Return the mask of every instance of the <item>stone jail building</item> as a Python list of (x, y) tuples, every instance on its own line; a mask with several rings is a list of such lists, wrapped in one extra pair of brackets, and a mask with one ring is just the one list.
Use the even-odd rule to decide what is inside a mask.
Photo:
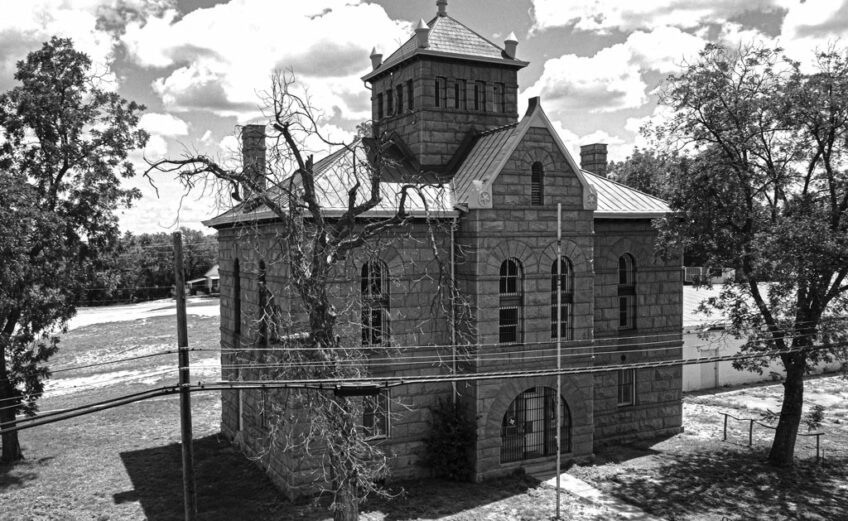
[[(362, 425), (388, 454), (393, 478), (423, 477), (431, 472), (421, 464), (434, 407), (455, 397), (477, 425), (472, 476), (480, 480), (517, 470), (545, 473), (554, 470), (557, 431), (565, 461), (588, 456), (599, 446), (681, 431), (681, 367), (601, 370), (604, 366), (681, 358), (682, 273), (680, 260), (664, 260), (655, 254), (652, 220), (668, 212), (666, 203), (605, 178), (606, 146), (583, 147), (579, 166), (560, 139), (536, 97), (519, 118), (517, 72), (528, 64), (518, 59), (516, 39), (510, 34), (501, 48), (447, 15), (446, 1), (440, 0), (435, 18), (420, 22), (411, 38), (387, 58), (372, 52), (372, 70), (362, 78), (370, 86), (374, 134), (390, 137), (391, 167), (381, 188), (383, 202), (368, 215), (384, 216), (393, 210), (400, 185), (428, 179), (432, 185), (409, 205), (409, 223), (401, 230), (341, 261), (332, 286), (343, 342), (359, 343), (373, 353), (373, 379), (457, 374), (461, 376), (549, 370), (556, 367), (556, 337), (563, 337), (562, 367), (584, 371), (562, 377), (562, 394), (557, 398), (555, 375), (420, 382), (395, 386), (363, 408)], [(234, 366), (232, 353), (268, 344), (259, 319), (270, 294), (284, 317), (297, 324), (298, 300), (288, 288), (286, 254), (279, 247), (280, 222), (264, 207), (246, 203), (205, 223), (219, 230), (222, 362), (225, 379), (257, 379)], [(274, 394), (263, 390), (223, 391), (222, 430), (251, 455), (265, 455)], [(327, 220), (345, 210), (353, 163), (370, 161), (367, 152), (355, 159), (342, 149), (314, 164)], [(308, 478), (290, 456), (272, 454), (258, 459), (279, 486), (289, 489)], [(264, 127), (248, 125), (242, 133), (246, 167), (264, 168)], [(562, 257), (556, 255), (557, 203), (563, 205)], [(446, 300), (444, 276), (453, 279), (462, 299)], [(560, 407), (560, 425), (553, 420)], [(452, 346), (461, 343), (460, 356)]]

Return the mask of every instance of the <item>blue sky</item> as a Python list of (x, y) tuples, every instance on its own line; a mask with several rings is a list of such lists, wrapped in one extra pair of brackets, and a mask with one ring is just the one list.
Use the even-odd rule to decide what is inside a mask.
[[(227, 161), (234, 159), (236, 125), (261, 120), (259, 93), (268, 88), (270, 73), (276, 68), (291, 68), (324, 116), (324, 127), (334, 139), (347, 139), (357, 124), (369, 117), (369, 95), (359, 78), (370, 69), (369, 52), (374, 45), (387, 56), (410, 35), (415, 22), (435, 16), (435, 0), (373, 1), (351, 0), (0, 0), (0, 92), (13, 86), (14, 63), (54, 34), (73, 38), (78, 48), (88, 53), (119, 93), (148, 106), (142, 124), (153, 135), (143, 155), (151, 159), (199, 151)], [(572, 152), (583, 143), (608, 142), (611, 159), (623, 159), (635, 145), (645, 144), (637, 130), (652, 117), (661, 117), (654, 92), (664, 79), (711, 41), (737, 45), (758, 41), (784, 47), (791, 56), (806, 61), (814, 50), (832, 44), (848, 46), (848, 0), (516, 0), (449, 0), (447, 13), (498, 44), (512, 31), (519, 37), (518, 57), (531, 63), (519, 73), (520, 114), (529, 96), (541, 96), (543, 106)], [(202, 229), (201, 221), (217, 213), (215, 193), (197, 188), (187, 195), (176, 180), (161, 175), (156, 178), (159, 196), (141, 178), (130, 182), (144, 191), (144, 198), (121, 215), (121, 227), (136, 232), (169, 231), (179, 225)], [(132, 158), (143, 165), (141, 151)]]

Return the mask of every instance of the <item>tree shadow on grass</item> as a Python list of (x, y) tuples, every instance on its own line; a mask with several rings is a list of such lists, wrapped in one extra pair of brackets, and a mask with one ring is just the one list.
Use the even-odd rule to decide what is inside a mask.
[[(254, 521), (280, 519), (285, 506), (278, 492), (263, 472), (250, 461), (230, 447), (229, 443), (217, 435), (194, 440), (194, 458), (196, 482), (198, 515), (199, 519), (214, 521), (220, 520), (247, 519)], [(135, 489), (113, 495), (115, 503), (139, 501), (148, 521), (181, 521), (184, 515), (181, 449), (179, 443), (119, 454)]]
[(761, 452), (729, 448), (717, 451), (681, 454), (655, 468), (621, 473), (610, 478), (613, 482), (606, 487), (610, 492), (655, 514), (671, 520), (720, 519), (792, 519), (815, 520), (848, 519), (848, 488), (843, 487), (848, 477), (847, 460), (831, 460), (818, 464), (798, 461), (794, 469), (779, 469), (765, 464), (765, 454)]
[(52, 455), (51, 457), (45, 457), (34, 460), (25, 459), (11, 464), (0, 463), (0, 491), (9, 489), (22, 487), (28, 482), (38, 478), (37, 466), (40, 466), (53, 459)]
[(382, 514), (375, 517), (387, 521), (402, 521), (423, 518), (428, 519), (445, 517), (511, 497), (525, 493), (539, 486), (540, 482), (530, 476), (517, 475), (479, 483), (455, 482), (432, 479), (406, 481), (391, 485), (389, 491), (396, 494), (403, 490), (402, 494), (391, 499), (371, 499), (361, 507), (362, 514)]

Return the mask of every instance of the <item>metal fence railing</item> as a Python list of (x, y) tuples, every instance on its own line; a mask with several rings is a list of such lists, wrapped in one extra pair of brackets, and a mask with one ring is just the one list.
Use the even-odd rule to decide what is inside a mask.
[[(772, 430), (776, 430), (776, 427), (762, 422), (760, 420), (752, 418), (739, 418), (728, 413), (722, 412), (724, 418), (723, 423), (723, 441), (728, 441), (728, 419), (731, 418), (736, 421), (748, 423), (747, 434), (747, 447), (753, 447), (754, 437), (754, 424)], [(809, 437), (815, 437), (816, 462), (821, 462), (824, 458), (824, 451), (821, 445), (821, 437), (827, 433), (821, 432), (812, 432), (810, 433), (798, 433), (798, 436)]]

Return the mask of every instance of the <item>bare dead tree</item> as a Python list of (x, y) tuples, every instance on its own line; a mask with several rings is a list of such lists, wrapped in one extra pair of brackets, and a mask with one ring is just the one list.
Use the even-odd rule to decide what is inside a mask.
[[(335, 144), (321, 134), (318, 117), (307, 96), (297, 94), (292, 73), (274, 74), (271, 90), (264, 98), (270, 124), (266, 137), (273, 142), (269, 164), (263, 173), (251, 170), (250, 165), (232, 169), (205, 155), (192, 155), (150, 163), (147, 176), (155, 172), (177, 174), (188, 189), (214, 179), (241, 201), (240, 210), (248, 214), (258, 208), (270, 210), (277, 222), (273, 242), (280, 255), (270, 262), (279, 262), (287, 273), (290, 288), (297, 297), (296, 303), (281, 306), (277, 297), (260, 281), (262, 314), (254, 320), (262, 338), (280, 349), (241, 351), (230, 359), (231, 366), (254, 379), (331, 378), (340, 381), (369, 374), (369, 352), (351, 338), (352, 324), (343, 317), (356, 315), (357, 300), (341, 293), (334, 280), (356, 256), (366, 258), (380, 247), (382, 239), (405, 229), (411, 220), (409, 208), (414, 197), (418, 208), (424, 207), (428, 223), (441, 226), (437, 193), (444, 189), (435, 175), (421, 173), (420, 178), (391, 183), (393, 189), (387, 192), (385, 175), (393, 162), (385, 153), (392, 144), (384, 135)], [(368, 441), (369, 433), (356, 424), (365, 400), (319, 389), (291, 390), (271, 391), (267, 407), (263, 406), (272, 441), (260, 458), (274, 451), (301, 454), (301, 460), (316, 462), (315, 482), (333, 497), (331, 508), (336, 520), (356, 520), (361, 501), (370, 494), (383, 492), (378, 484), (388, 473), (386, 454)], [(310, 149), (315, 142), (338, 149), (336, 179), (342, 179), (345, 187), (334, 187), (341, 204), (328, 213), (326, 187)], [(433, 298), (433, 305), (447, 317), (459, 295), (442, 263), (437, 242), (438, 230), (427, 234), (439, 266), (435, 279), (440, 289)], [(257, 224), (247, 224), (242, 233), (260, 234)], [(346, 309), (336, 309), (339, 302), (346, 303)]]

